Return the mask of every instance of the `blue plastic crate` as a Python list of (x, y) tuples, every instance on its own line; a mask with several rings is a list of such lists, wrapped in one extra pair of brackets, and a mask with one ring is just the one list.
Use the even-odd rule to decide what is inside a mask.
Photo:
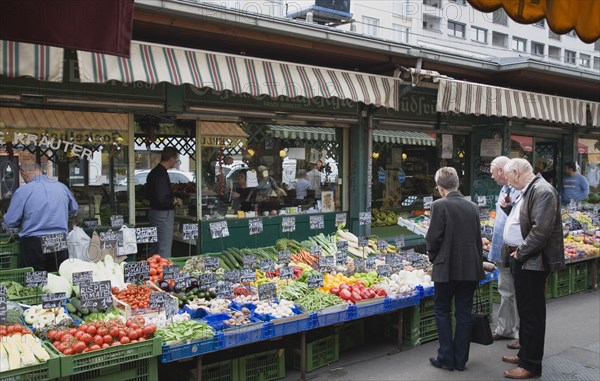
[(266, 334), (268, 338), (278, 337), (293, 334), (304, 331), (310, 330), (315, 325), (314, 321), (316, 318), (316, 314), (314, 313), (299, 315), (291, 318), (274, 320), (266, 324)]
[(217, 351), (223, 348), (223, 335), (218, 332), (215, 336), (209, 339), (174, 345), (170, 346), (163, 343), (162, 350), (161, 362), (166, 363), (179, 360), (192, 358), (202, 354)]
[(417, 286), (418, 293), (419, 295), (419, 299), (420, 299), (434, 295), (434, 286), (426, 288), (420, 287), (422, 286)]
[(350, 320), (349, 313), (351, 305), (342, 305), (339, 307), (336, 306), (327, 308), (323, 310), (316, 312), (316, 323), (315, 327), (322, 327), (336, 324), (344, 322)]
[(486, 278), (483, 280), (479, 281), (479, 285), (482, 285), (486, 283), (491, 282), (498, 279), (498, 271), (497, 269), (492, 272), (489, 273), (485, 273)]
[(188, 306), (189, 305), (185, 305), (179, 310), (179, 314), (185, 313), (189, 314), (191, 319), (201, 319), (208, 315), (209, 314), (207, 310), (203, 308), (193, 309)]
[(389, 297), (385, 299), (384, 304), (385, 311), (392, 311), (396, 310), (410, 307), (418, 305), (420, 301), (418, 293), (411, 296), (400, 298), (389, 298)]
[(221, 331), (223, 339), (223, 348), (229, 348), (254, 343), (263, 340), (268, 339), (268, 330), (266, 327), (266, 323), (258, 323), (229, 329)]
[(357, 319), (369, 316), (380, 314), (385, 312), (385, 298), (378, 298), (381, 300), (372, 301), (376, 299), (371, 299), (366, 302), (356, 304), (356, 316), (353, 318), (357, 318)]

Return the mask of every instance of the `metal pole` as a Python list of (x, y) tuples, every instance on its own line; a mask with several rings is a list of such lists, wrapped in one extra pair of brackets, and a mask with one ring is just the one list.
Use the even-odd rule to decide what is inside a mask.
[(135, 122), (133, 113), (128, 113), (128, 126), (127, 155), (128, 155), (127, 172), (128, 205), (129, 224), (135, 226), (135, 188), (134, 181), (135, 159)]

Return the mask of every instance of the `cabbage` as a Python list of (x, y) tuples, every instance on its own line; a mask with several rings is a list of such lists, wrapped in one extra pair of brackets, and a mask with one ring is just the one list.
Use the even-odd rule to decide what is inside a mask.
[(72, 288), (70, 282), (62, 276), (58, 276), (48, 272), (48, 281), (47, 285), (42, 288), (45, 293), (59, 293), (64, 292), (68, 299), (72, 294)]

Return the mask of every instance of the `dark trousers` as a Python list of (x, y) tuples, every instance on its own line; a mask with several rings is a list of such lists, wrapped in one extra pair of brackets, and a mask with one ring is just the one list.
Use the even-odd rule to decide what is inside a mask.
[[(459, 369), (464, 369), (469, 357), (471, 324), (471, 314), (473, 306), (473, 295), (478, 282), (474, 281), (452, 281), (448, 282), (436, 282), (434, 292), (434, 308), (439, 342), (439, 346), (437, 359), (442, 364), (449, 367)], [(455, 311), (456, 327), (453, 337), (451, 318), (451, 305), (453, 297), (455, 301)]]
[(68, 250), (64, 250), (57, 252), (45, 254), (42, 252), (41, 237), (21, 237), (21, 246), (20, 267), (31, 267), (36, 271), (40, 271), (57, 272), (61, 263), (69, 258)]
[(523, 263), (513, 260), (511, 263), (511, 270), (514, 279), (517, 308), (520, 319), (519, 337), (521, 348), (518, 353), (519, 361), (519, 367), (527, 370), (535, 374), (541, 374), (542, 370), (542, 360), (544, 352), (546, 317), (545, 284), (548, 273), (544, 271), (531, 271), (522, 269)]

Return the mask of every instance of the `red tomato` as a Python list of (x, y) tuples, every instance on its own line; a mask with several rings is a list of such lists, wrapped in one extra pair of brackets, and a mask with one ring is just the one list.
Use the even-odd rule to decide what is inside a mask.
[[(57, 332), (56, 330), (50, 330), (47, 335), (48, 337), (48, 339), (53, 340), (55, 339), (55, 336)], [(2, 331), (0, 328), (0, 335), (2, 335)], [(6, 335), (5, 333), (4, 335)]]
[(63, 354), (68, 355), (72, 355), (74, 354), (74, 350), (71, 348), (66, 348), (63, 352)]
[(127, 337), (128, 336), (131, 341), (132, 339), (132, 341), (137, 339), (138, 337), (137, 331), (133, 330), (129, 332), (128, 333)]
[(112, 328), (110, 331), (110, 336), (114, 337), (116, 337), (114, 338), (119, 337), (119, 332), (118, 328)]
[(77, 329), (75, 328), (70, 328), (68, 331), (69, 334), (74, 336), (77, 332)]
[(96, 345), (91, 345), (93, 346), (89, 347), (89, 351), (93, 351), (101, 349), (101, 347), (100, 346), (95, 344)]
[(78, 341), (72, 348), (72, 350), (76, 353), (82, 353), (85, 348), (86, 348), (86, 344), (82, 341)]
[(143, 330), (143, 334), (146, 338), (150, 338), (152, 336), (156, 329), (156, 326), (152, 324), (149, 325), (144, 327)]
[(75, 334), (76, 335), (74, 335), (77, 340), (81, 340), (82, 337), (85, 333), (82, 331), (78, 330)]
[(102, 327), (100, 327), (99, 329), (98, 327), (97, 333), (98, 335), (103, 336), (107, 335), (108, 334), (108, 330), (106, 328)]
[(93, 338), (94, 345), (95, 344), (99, 346), (104, 343), (103, 336), (97, 335)]
[(125, 336), (120, 338), (120, 343), (123, 344), (127, 344), (131, 342), (131, 341), (128, 336)]
[(106, 349), (104, 348), (108, 348), (111, 346), (107, 343), (103, 343), (101, 348)]
[(11, 325), (7, 327), (6, 330), (8, 334), (10, 334), (14, 332), (14, 327)]
[(359, 293), (355, 291), (356, 292), (352, 292), (352, 297), (350, 298), (354, 301), (358, 301), (362, 299)]
[(341, 289), (340, 293), (339, 291), (339, 295), (342, 299), (346, 300), (348, 300), (350, 299), (352, 295), (350, 291), (347, 289)]
[(88, 327), (87, 332), (89, 334), (92, 336), (94, 336), (97, 332), (97, 328), (93, 325), (92, 325)]
[(121, 341), (116, 341), (111, 344), (112, 347), (122, 345), (120, 342)]
[(87, 332), (88, 326), (89, 328), (88, 324), (84, 324), (86, 323), (82, 324), (79, 328), (81, 330)]
[(75, 337), (68, 333), (67, 333), (62, 336), (61, 341), (64, 342), (70, 341)]
[(85, 333), (81, 336), (80, 340), (86, 344), (86, 345), (89, 344), (92, 340), (93, 339), (91, 335), (87, 333)]
[(113, 339), (114, 338), (110, 335), (107, 335), (103, 336), (103, 342), (106, 343), (112, 343)]
[(0, 336), (7, 336), (7, 330), (5, 329), (0, 329)]

